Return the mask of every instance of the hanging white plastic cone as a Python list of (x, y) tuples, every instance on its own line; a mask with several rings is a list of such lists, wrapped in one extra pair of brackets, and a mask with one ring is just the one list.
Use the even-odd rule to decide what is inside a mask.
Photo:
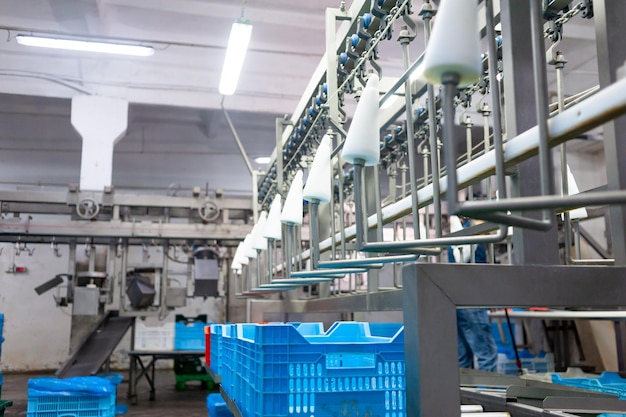
[(322, 203), (326, 203), (330, 201), (331, 195), (331, 166), (330, 162), (331, 152), (331, 139), (329, 135), (324, 135), (318, 148), (309, 173), (306, 184), (303, 191), (303, 198), (308, 201), (318, 201)]
[(300, 169), (296, 174), (293, 180), (285, 201), (283, 209), (280, 217), (280, 221), (285, 224), (302, 226), (303, 220), (303, 193), (302, 195), (303, 187), (303, 174)]
[[(567, 166), (568, 188), (568, 195), (574, 195), (580, 192), (575, 179), (568, 164)], [(569, 212), (570, 220), (581, 219), (587, 218), (588, 216), (587, 210), (583, 206), (572, 210)]]
[(282, 198), (278, 193), (274, 198), (267, 218), (263, 232), (263, 236), (267, 239), (272, 239), (277, 241), (281, 241), (281, 231), (282, 225), (280, 220), (282, 205)]
[(239, 273), (240, 270), (241, 272), (242, 266), (242, 265), (234, 260), (231, 263), (230, 267), (235, 273)]
[[(452, 246), (453, 253), (454, 257), (456, 263), (467, 263), (470, 261), (471, 253), (471, 245), (460, 245), (458, 246)], [(449, 217), (450, 225), (450, 233), (454, 233), (459, 231), (463, 229), (462, 223), (457, 215), (453, 215)]]
[(267, 219), (267, 212), (262, 211), (259, 216), (258, 220), (254, 228), (252, 234), (252, 248), (256, 250), (267, 250), (267, 239), (263, 235)]
[(256, 259), (257, 255), (257, 251), (252, 248), (252, 236), (251, 234), (247, 234), (243, 242), (242, 252), (243, 256), (244, 256), (251, 259)]
[(355, 160), (360, 159), (365, 161), (365, 166), (374, 166), (378, 164), (380, 153), (380, 138), (378, 118), (379, 107), (378, 103), (379, 97), (379, 77), (375, 74), (371, 74), (362, 92), (361, 97), (357, 106), (344, 144), (341, 155), (347, 162), (354, 164)]
[(441, 84), (443, 75), (454, 73), (460, 77), (459, 86), (463, 87), (476, 82), (481, 72), (481, 54), (478, 21), (478, 10), (476, 1), (468, 0), (442, 0), (434, 21), (433, 31), (426, 49), (423, 65), (424, 70), (423, 77), (429, 82), (435, 84)]
[(244, 247), (243, 242), (240, 242), (237, 247), (233, 260), (233, 262), (236, 262), (241, 265), (247, 265), (249, 264), (249, 260), (243, 253), (243, 249)]

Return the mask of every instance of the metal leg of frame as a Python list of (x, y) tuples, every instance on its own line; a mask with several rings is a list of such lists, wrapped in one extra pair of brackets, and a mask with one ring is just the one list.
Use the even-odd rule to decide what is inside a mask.
[(457, 344), (456, 307), (529, 307), (535, 305), (550, 307), (565, 307), (572, 306), (609, 308), (622, 305), (626, 292), (625, 267), (580, 267), (532, 265), (520, 266), (474, 264), (463, 265), (423, 263), (406, 266), (403, 271), (403, 299), (405, 334), (406, 390), (413, 394), (407, 397), (407, 413), (409, 417), (444, 415), (448, 416), (459, 415), (459, 374), (457, 362)]

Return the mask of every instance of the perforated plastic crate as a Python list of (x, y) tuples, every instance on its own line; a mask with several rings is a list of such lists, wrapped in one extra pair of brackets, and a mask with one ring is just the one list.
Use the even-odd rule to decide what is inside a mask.
[(29, 392), (27, 410), (27, 417), (113, 417), (115, 414), (115, 395), (103, 396), (98, 396), (82, 394), (78, 393), (70, 395), (48, 395), (44, 394), (40, 395), (35, 392)]
[(205, 340), (204, 327), (214, 323), (206, 323), (206, 315), (202, 315), (194, 318), (188, 318), (178, 315), (177, 314), (176, 319), (174, 337), (174, 350), (205, 350)]
[(214, 324), (210, 326), (210, 368), (214, 373), (218, 375), (222, 375), (222, 358), (223, 354), (222, 339), (222, 332), (224, 327), (229, 325)]
[(135, 328), (135, 350), (144, 350), (165, 351), (172, 350), (174, 346), (174, 323), (166, 323), (160, 326), (147, 326), (137, 321)]
[[(522, 368), (530, 373), (541, 373), (554, 372), (554, 359), (553, 354), (549, 353), (541, 352), (536, 356), (527, 350), (518, 350), (522, 366)], [(496, 372), (501, 374), (516, 375), (519, 371), (516, 361), (515, 354), (512, 350), (508, 350), (503, 353), (498, 353), (497, 368)]]
[[(403, 330), (401, 325), (371, 326), (367, 323), (342, 322), (334, 324), (324, 335), (302, 335), (292, 325), (237, 325), (232, 328), (237, 331), (235, 365), (232, 388), (235, 401), (245, 417), (261, 416), (266, 417), (292, 415), (324, 417), (340, 415), (405, 416), (405, 390)], [(393, 334), (392, 338), (381, 336)]]
[(113, 417), (115, 414), (116, 388), (109, 380), (97, 377), (74, 377), (65, 379), (47, 378), (36, 378), (28, 380), (28, 392), (27, 417)]
[(235, 379), (235, 371), (237, 363), (236, 346), (237, 336), (236, 325), (223, 325), (222, 330), (222, 336), (221, 341), (222, 345), (221, 366), (221, 375), (222, 379), (221, 386), (232, 399), (235, 399), (234, 385)]
[(208, 412), (208, 417), (233, 417), (233, 415), (230, 411), (226, 403), (220, 394), (213, 393), (208, 395), (206, 400)]
[(616, 395), (622, 400), (626, 400), (626, 379), (620, 377), (619, 374), (612, 372), (603, 372), (599, 378), (564, 378), (560, 375), (556, 374), (552, 375), (552, 379), (553, 383), (563, 385)]

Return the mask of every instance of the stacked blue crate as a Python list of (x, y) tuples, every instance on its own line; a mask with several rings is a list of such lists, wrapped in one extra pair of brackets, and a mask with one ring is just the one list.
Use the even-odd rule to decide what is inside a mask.
[(233, 417), (233, 415), (230, 411), (227, 405), (221, 395), (215, 393), (213, 394), (209, 394), (206, 401), (207, 405), (208, 415), (210, 417)]
[(620, 377), (618, 373), (612, 372), (603, 372), (599, 378), (565, 378), (558, 374), (552, 374), (552, 382), (556, 384), (564, 385), (599, 392), (616, 395), (622, 400), (626, 400), (626, 379)]
[(109, 380), (96, 377), (76, 377), (66, 379), (44, 378), (37, 378), (29, 380), (28, 387), (27, 417), (61, 417), (65, 416), (80, 417), (115, 417), (116, 388)]
[(222, 339), (222, 333), (224, 328), (229, 325), (214, 324), (210, 326), (210, 369), (217, 375), (222, 375), (222, 358), (223, 354)]
[[(295, 415), (320, 417), (353, 414), (405, 417), (405, 389), (403, 329), (401, 325), (385, 326), (370, 325), (366, 323), (336, 323), (325, 334), (303, 335), (291, 325), (237, 325), (231, 327), (230, 337), (224, 337), (224, 341), (235, 341), (236, 363), (227, 378), (231, 396), (245, 417)], [(226, 370), (231, 366), (224, 361), (223, 365)]]
[[(508, 328), (508, 324), (502, 324), (502, 330), (499, 323), (492, 323), (492, 334), (496, 343), (498, 350), (497, 368), (496, 372), (509, 375), (516, 375), (519, 371), (512, 340), (510, 334), (512, 331), (515, 335), (515, 324), (511, 322), (511, 329)], [(554, 372), (554, 358), (552, 354), (541, 351), (536, 355), (526, 349), (518, 349), (518, 353), (523, 369), (531, 373), (541, 373)]]
[(176, 317), (174, 343), (174, 350), (205, 351), (205, 337), (204, 328), (208, 325), (213, 325), (213, 323), (207, 323), (207, 316), (203, 315), (193, 318), (177, 315)]

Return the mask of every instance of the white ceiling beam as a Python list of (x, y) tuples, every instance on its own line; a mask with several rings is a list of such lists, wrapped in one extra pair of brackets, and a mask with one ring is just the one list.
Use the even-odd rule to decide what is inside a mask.
[[(233, 21), (241, 15), (241, 3), (232, 1), (226, 2), (218, 2), (191, 0), (178, 0), (174, 1), (162, 0), (107, 0), (107, 4), (120, 7), (162, 11), (172, 13), (228, 19)], [(319, 16), (298, 10), (298, 3), (294, 1), (294, 7), (282, 10), (271, 9), (253, 4), (248, 4), (245, 9), (245, 16), (254, 22), (256, 21), (275, 25), (320, 30), (324, 24), (324, 16), (322, 12)]]

